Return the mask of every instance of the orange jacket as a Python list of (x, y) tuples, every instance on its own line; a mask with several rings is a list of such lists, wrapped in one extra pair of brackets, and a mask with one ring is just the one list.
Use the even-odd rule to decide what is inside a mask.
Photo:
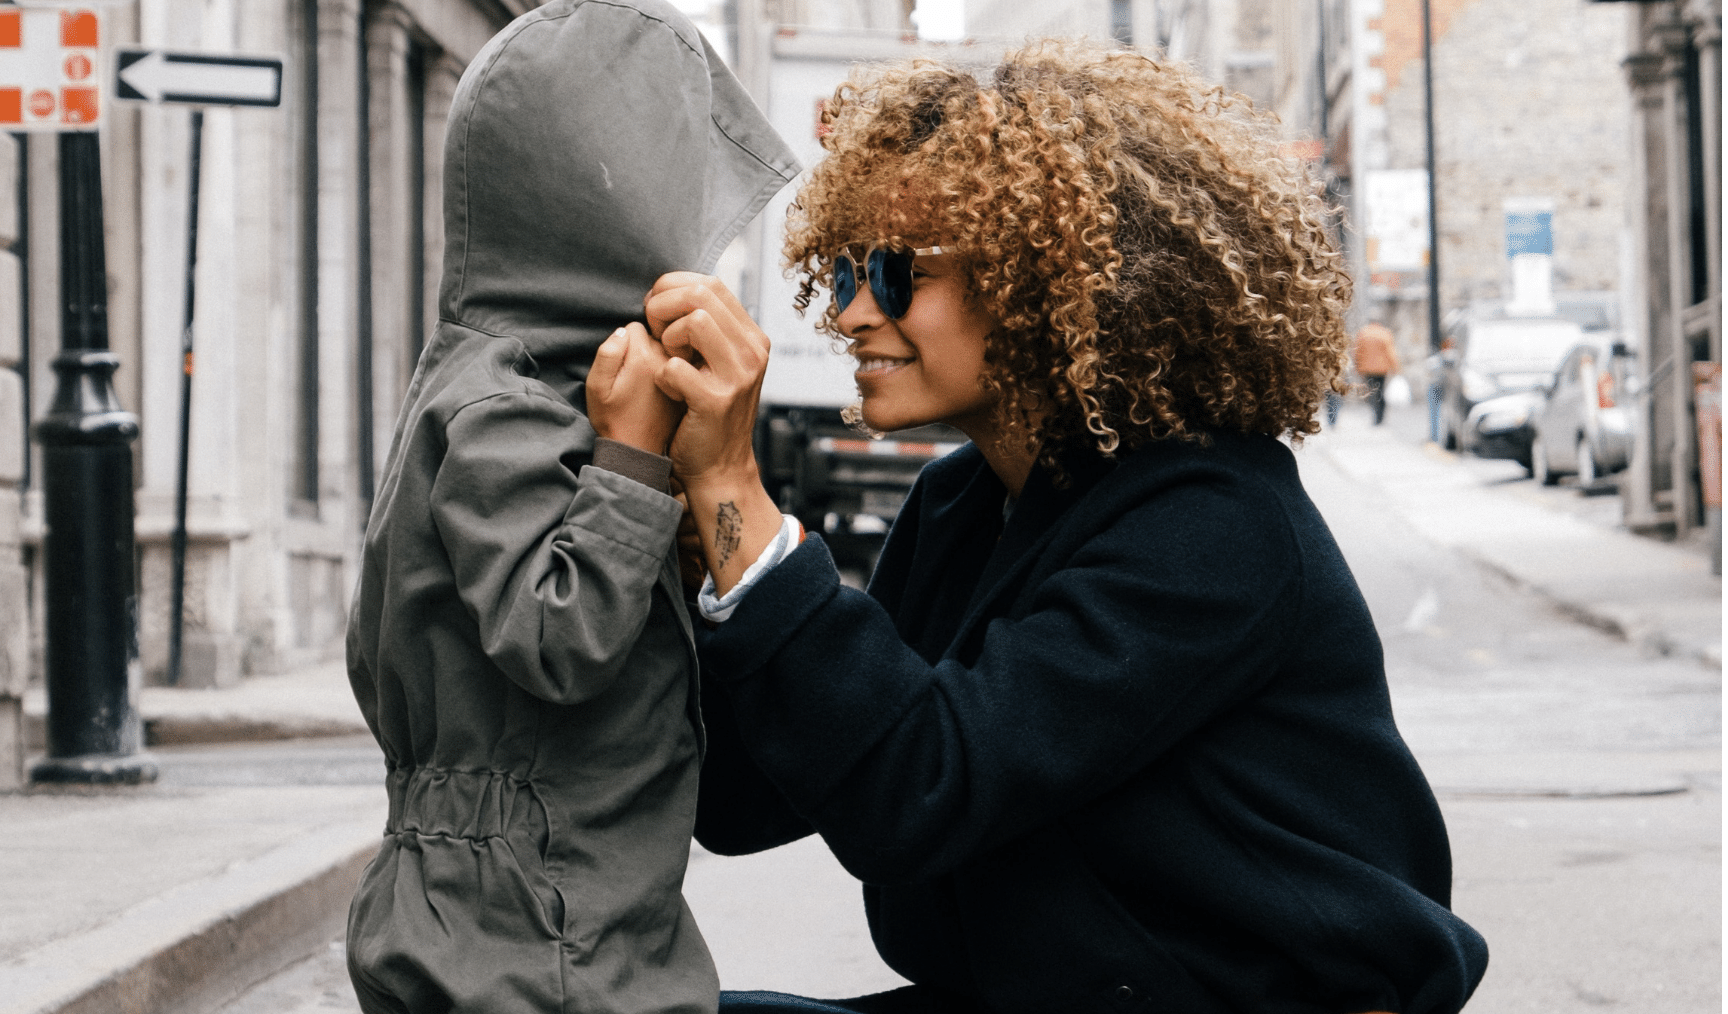
[(1385, 376), (1399, 372), (1399, 365), (1394, 346), (1394, 337), (1392, 331), (1384, 325), (1377, 323), (1370, 323), (1357, 330), (1353, 352), (1355, 368), (1358, 374), (1364, 376)]

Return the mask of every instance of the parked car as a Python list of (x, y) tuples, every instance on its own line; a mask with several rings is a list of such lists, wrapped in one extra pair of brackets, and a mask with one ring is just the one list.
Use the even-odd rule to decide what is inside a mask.
[(1581, 487), (1593, 484), (1599, 476), (1623, 469), (1628, 464), (1632, 442), (1632, 416), (1618, 401), (1626, 388), (1631, 357), (1623, 344), (1590, 342), (1581, 343), (1565, 355), (1548, 393), (1532, 420), (1531, 474), (1540, 482), (1551, 486), (1564, 474), (1576, 474)]
[(1543, 403), (1545, 391), (1538, 389), (1487, 399), (1472, 406), (1461, 432), (1462, 449), (1479, 457), (1515, 460), (1528, 470), (1532, 468), (1532, 452), (1535, 418)]
[(1442, 443), (1448, 450), (1461, 450), (1460, 441), (1473, 406), (1490, 399), (1547, 387), (1567, 350), (1585, 341), (1584, 329), (1576, 322), (1558, 317), (1480, 317), (1467, 312), (1458, 316), (1446, 333), (1442, 350), (1440, 423)]

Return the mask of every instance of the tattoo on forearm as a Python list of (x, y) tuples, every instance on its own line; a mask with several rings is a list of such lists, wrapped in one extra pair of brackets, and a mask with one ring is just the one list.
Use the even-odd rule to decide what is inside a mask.
[(719, 504), (716, 521), (716, 534), (715, 541), (718, 560), (716, 566), (722, 569), (741, 542), (742, 524), (741, 513), (732, 500)]

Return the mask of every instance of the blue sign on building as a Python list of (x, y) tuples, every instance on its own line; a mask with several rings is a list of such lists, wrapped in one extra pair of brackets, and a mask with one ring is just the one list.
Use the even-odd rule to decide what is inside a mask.
[(1505, 216), (1506, 239), (1507, 253), (1509, 257), (1521, 254), (1534, 254), (1553, 255), (1552, 226), (1553, 213), (1549, 211), (1508, 211)]

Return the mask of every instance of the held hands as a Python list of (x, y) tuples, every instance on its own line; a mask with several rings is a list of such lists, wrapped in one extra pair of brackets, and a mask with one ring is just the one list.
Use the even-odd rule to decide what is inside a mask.
[(614, 332), (598, 349), (586, 383), (587, 416), (598, 435), (655, 454), (665, 454), (683, 407), (660, 390), (655, 381), (669, 359), (665, 350), (641, 324), (632, 323)]
[(781, 524), (780, 512), (761, 484), (754, 457), (753, 434), (770, 342), (733, 295), (718, 279), (685, 271), (662, 275), (644, 301), (649, 328), (668, 356), (655, 377), (660, 390), (686, 407), (667, 452), (686, 497), (690, 517), (695, 522), (708, 570), (713, 574), (718, 594), (725, 595), (776, 536)]
[(686, 406), (686, 417), (672, 438), (670, 452), (674, 470), (688, 488), (719, 480), (756, 481), (752, 438), (770, 341), (723, 283), (712, 277), (675, 271), (659, 278), (644, 301), (649, 328), (671, 357), (657, 376), (661, 391)]

